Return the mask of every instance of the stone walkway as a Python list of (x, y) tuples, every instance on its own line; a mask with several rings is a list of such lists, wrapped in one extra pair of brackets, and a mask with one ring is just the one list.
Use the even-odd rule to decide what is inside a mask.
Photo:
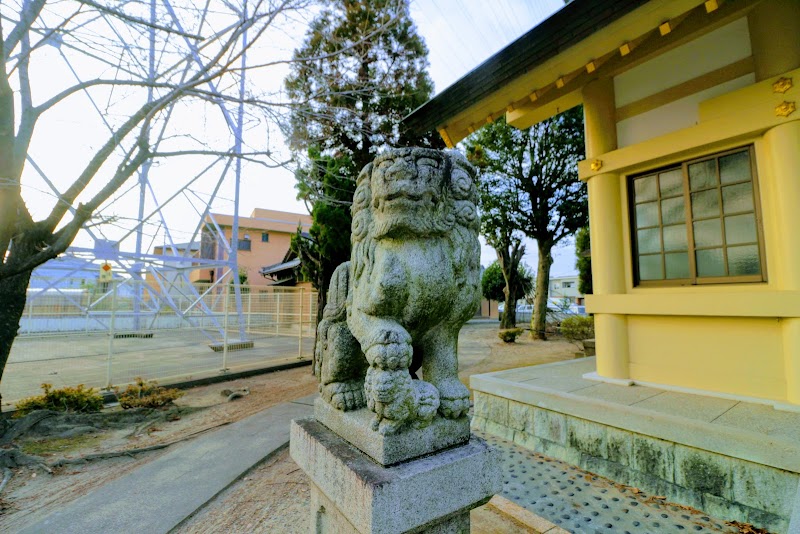
[(503, 473), (503, 496), (539, 516), (575, 534), (617, 533), (621, 534), (682, 532), (703, 534), (738, 533), (738, 529), (728, 525), (723, 521), (693, 509), (672, 504), (629, 487), (619, 485), (560, 461), (546, 457), (489, 434), (476, 433), (488, 442), (500, 453)]

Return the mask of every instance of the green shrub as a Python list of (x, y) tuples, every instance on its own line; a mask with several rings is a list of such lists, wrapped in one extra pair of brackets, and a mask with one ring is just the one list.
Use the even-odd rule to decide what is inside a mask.
[(594, 321), (592, 316), (587, 316), (576, 315), (565, 318), (561, 323), (560, 331), (563, 336), (568, 340), (574, 343), (580, 343), (584, 340), (594, 338)]
[(164, 406), (171, 403), (176, 399), (184, 395), (184, 392), (177, 389), (167, 389), (157, 385), (156, 381), (145, 382), (141, 377), (135, 377), (135, 384), (128, 385), (124, 391), (120, 392), (119, 388), (115, 388), (115, 392), (120, 405), (124, 409), (128, 409), (141, 407), (146, 408), (156, 408)]
[(522, 334), (523, 330), (520, 328), (514, 328), (512, 329), (503, 329), (498, 332), (498, 337), (503, 341), (507, 343), (514, 343), (517, 337)]
[(44, 383), (40, 385), (44, 392), (42, 395), (22, 399), (16, 405), (16, 411), (13, 417), (21, 417), (35, 410), (49, 410), (73, 412), (99, 412), (103, 407), (103, 398), (99, 392), (91, 388), (87, 388), (82, 384), (72, 387), (66, 387), (54, 390), (52, 384)]

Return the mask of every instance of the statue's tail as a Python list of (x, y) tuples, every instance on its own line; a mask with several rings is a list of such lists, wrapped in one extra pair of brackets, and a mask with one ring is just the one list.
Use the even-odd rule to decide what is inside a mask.
[(314, 374), (320, 378), (321, 370), (328, 343), (328, 334), (330, 327), (339, 322), (346, 321), (346, 303), (350, 280), (350, 261), (342, 263), (338, 266), (331, 277), (327, 295), (327, 299), (322, 318), (317, 329), (317, 341), (315, 349), (314, 368)]

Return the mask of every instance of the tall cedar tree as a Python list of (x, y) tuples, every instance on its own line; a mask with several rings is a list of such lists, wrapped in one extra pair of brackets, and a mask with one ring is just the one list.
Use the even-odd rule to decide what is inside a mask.
[(593, 293), (590, 250), (591, 250), (589, 227), (584, 225), (576, 234), (575, 241), (576, 257), (577, 255), (576, 266), (578, 271), (579, 279), (578, 291), (584, 295)]
[(288, 139), (293, 152), (306, 157), (307, 163), (296, 173), (298, 196), (310, 205), (313, 223), (308, 235), (296, 234), (291, 245), (302, 259), (304, 274), (318, 290), (318, 320), (326, 302), (329, 281), (335, 268), (350, 257), (350, 208), (357, 175), (382, 148), (389, 146), (422, 146), (443, 148), (442, 140), (433, 132), (420, 136), (409, 135), (399, 125), (403, 117), (429, 99), (434, 87), (427, 73), (427, 50), (410, 17), (408, 0), (339, 0), (328, 2), (326, 8), (312, 23), (302, 47), (295, 51), (291, 73), (286, 82), (287, 91), (293, 102)]
[(470, 152), (479, 156), (472, 159), (483, 171), (498, 178), (496, 182), (502, 193), (505, 206), (515, 215), (509, 218), (510, 229), (519, 230), (537, 242), (538, 258), (534, 312), (531, 327), (533, 338), (546, 339), (545, 328), (550, 268), (553, 262), (551, 252), (553, 247), (588, 223), (587, 188), (578, 178), (577, 162), (584, 157), (584, 134), (582, 108), (578, 107), (523, 130), (511, 127), (501, 119), (478, 131), (468, 142)]

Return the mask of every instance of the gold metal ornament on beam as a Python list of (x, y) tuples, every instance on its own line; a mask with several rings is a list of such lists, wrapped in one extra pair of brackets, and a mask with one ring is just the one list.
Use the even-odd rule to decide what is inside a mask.
[(593, 171), (597, 171), (601, 169), (603, 165), (602, 161), (598, 159), (596, 159), (590, 162), (590, 169)]
[(775, 108), (776, 116), (783, 117), (787, 117), (791, 115), (796, 109), (796, 105), (794, 101), (784, 101)]
[(772, 85), (774, 93), (779, 93), (783, 94), (793, 87), (793, 83), (792, 78), (785, 77), (781, 77), (776, 81)]

